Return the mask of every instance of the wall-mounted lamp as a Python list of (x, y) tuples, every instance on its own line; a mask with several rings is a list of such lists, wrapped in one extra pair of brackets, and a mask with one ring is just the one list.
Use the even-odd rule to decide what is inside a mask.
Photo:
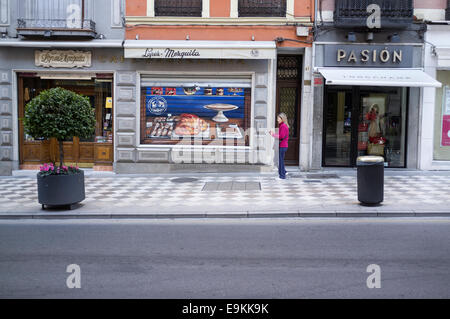
[(348, 41), (353, 42), (357, 41), (356, 40), (356, 36), (354, 32), (348, 32), (347, 37)]
[(399, 37), (398, 33), (395, 33), (389, 36), (390, 43), (391, 42), (400, 42), (400, 35)]
[(186, 40), (190, 40), (190, 36), (188, 35), (186, 35)]

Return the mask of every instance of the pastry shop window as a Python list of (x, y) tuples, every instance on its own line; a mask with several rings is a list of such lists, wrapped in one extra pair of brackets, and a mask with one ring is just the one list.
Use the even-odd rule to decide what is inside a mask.
[(201, 145), (248, 146), (251, 108), (251, 78), (229, 78), (225, 77), (217, 78), (174, 78), (158, 79), (142, 76), (141, 81), (141, 144), (163, 144), (174, 145), (179, 143)]

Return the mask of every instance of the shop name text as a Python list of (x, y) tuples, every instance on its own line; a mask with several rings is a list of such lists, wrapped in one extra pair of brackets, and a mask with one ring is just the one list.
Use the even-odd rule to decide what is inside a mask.
[(143, 56), (143, 57), (148, 58), (169, 58), (182, 59), (186, 57), (200, 57), (200, 52), (196, 50), (198, 49), (184, 50), (176, 50), (168, 48), (167, 48), (163, 50), (156, 50), (152, 48), (148, 48), (145, 52)]
[(401, 63), (403, 54), (402, 50), (395, 49), (391, 51), (386, 48), (382, 50), (372, 49), (373, 50), (365, 49), (361, 50), (357, 53), (355, 53), (355, 50), (348, 51), (344, 49), (337, 49), (337, 62), (344, 61), (349, 63), (354, 62), (354, 63), (361, 62), (368, 62), (370, 61), (375, 63), (378, 62), (385, 63), (389, 62), (396, 63)]

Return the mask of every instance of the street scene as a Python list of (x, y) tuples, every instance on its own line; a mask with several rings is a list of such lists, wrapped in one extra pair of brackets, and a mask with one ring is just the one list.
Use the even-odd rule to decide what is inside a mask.
[[(449, 298), (450, 273), (449, 234), (449, 219), (378, 219), (374, 221), (365, 219), (287, 219), (142, 220), (109, 221), (85, 220), (80, 221), (42, 220), (0, 221), (0, 246), (2, 254), (0, 298), (87, 298), (206, 299), (284, 299), (351, 298), (355, 299), (404, 298)], [(371, 278), (375, 274), (373, 265), (379, 265), (379, 289)], [(79, 282), (71, 277), (75, 272), (71, 265), (79, 266)]]
[(0, 0), (0, 299), (168, 299), (169, 318), (229, 317), (234, 315), (279, 316), (280, 307), (262, 300), (349, 299), (449, 299), (450, 292), (450, 0), (351, 1), (331, 0)]

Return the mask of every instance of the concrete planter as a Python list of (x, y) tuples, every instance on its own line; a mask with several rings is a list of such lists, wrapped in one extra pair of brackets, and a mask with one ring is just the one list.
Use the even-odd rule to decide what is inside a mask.
[(42, 208), (45, 209), (45, 205), (56, 206), (68, 206), (70, 207), (75, 204), (80, 202), (85, 199), (84, 171), (81, 171), (80, 173), (72, 175), (52, 175), (43, 177), (38, 175), (37, 174), (38, 195), (38, 202), (42, 204)]

